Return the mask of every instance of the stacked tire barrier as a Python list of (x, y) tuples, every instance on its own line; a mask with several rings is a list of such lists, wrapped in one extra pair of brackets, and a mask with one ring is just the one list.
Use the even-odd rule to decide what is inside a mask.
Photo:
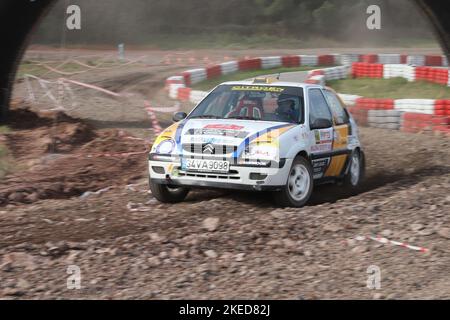
[[(441, 67), (415, 66), (400, 64), (389, 64), (371, 63), (360, 62), (352, 64), (352, 69), (351, 73), (354, 78), (362, 77), (371, 78), (381, 78), (388, 79), (398, 77), (404, 78), (411, 82), (414, 81), (424, 81), (449, 86), (449, 69)], [(437, 63), (437, 60), (431, 60), (431, 62)], [(442, 62), (442, 59), (438, 60)]]
[(372, 127), (387, 129), (394, 130), (399, 130), (401, 126), (402, 118), (402, 112), (397, 110), (368, 110), (368, 125)]
[(386, 79), (394, 78), (399, 77), (404, 78), (411, 82), (416, 80), (416, 77), (415, 68), (411, 66), (403, 64), (385, 64), (383, 70), (383, 78)]
[[(268, 70), (280, 67), (293, 68), (304, 66), (321, 66), (340, 65), (336, 67), (329, 67), (309, 71), (306, 83), (325, 85), (327, 81), (347, 78), (349, 74), (353, 77), (362, 77), (386, 79), (401, 77), (411, 81), (425, 81), (450, 86), (449, 69), (445, 68), (449, 63), (444, 56), (436, 55), (367, 54), (331, 54), (329, 55), (297, 55), (250, 58), (237, 61), (230, 61), (202, 68), (188, 70), (176, 76), (169, 77), (166, 81), (166, 89), (172, 99), (189, 102), (195, 104), (202, 100), (209, 92), (193, 90), (189, 86), (203, 81), (240, 71), (259, 70)], [(350, 112), (359, 125), (409, 132), (436, 132), (450, 134), (450, 100), (416, 99), (374, 99), (348, 94), (338, 94)]]
[(450, 124), (450, 117), (446, 116), (439, 116), (427, 114), (417, 113), (411, 113), (407, 112), (402, 114), (402, 118), (401, 131), (411, 133), (425, 133), (430, 132), (450, 134), (449, 126)]

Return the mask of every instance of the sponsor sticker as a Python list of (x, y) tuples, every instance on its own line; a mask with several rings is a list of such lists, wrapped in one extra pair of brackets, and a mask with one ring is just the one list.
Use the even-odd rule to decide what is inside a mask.
[(211, 129), (228, 130), (241, 130), (245, 127), (243, 126), (234, 125), (226, 124), (209, 124), (204, 127), (204, 129)]
[(311, 146), (311, 152), (324, 152), (331, 151), (332, 149), (332, 143), (321, 143)]
[(325, 158), (321, 159), (313, 160), (313, 176), (315, 179), (322, 178), (325, 172), (327, 167), (328, 167), (331, 160), (331, 158)]
[(244, 85), (240, 86), (234, 86), (230, 89), (233, 91), (260, 91), (264, 92), (281, 93), (285, 91), (285, 88), (280, 87), (264, 86), (255, 86)]

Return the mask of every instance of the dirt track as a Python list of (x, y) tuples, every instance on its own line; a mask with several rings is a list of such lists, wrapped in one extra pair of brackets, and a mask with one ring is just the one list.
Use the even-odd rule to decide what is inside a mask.
[[(34, 128), (16, 126), (6, 137), (17, 161), (25, 169), (2, 182), (0, 192), (6, 200), (0, 210), (0, 298), (137, 298), (141, 299), (206, 298), (275, 298), (305, 299), (318, 298), (450, 298), (450, 194), (450, 139), (419, 134), (409, 134), (369, 128), (362, 128), (362, 138), (367, 154), (367, 179), (359, 194), (350, 194), (334, 186), (322, 186), (317, 188), (309, 206), (301, 209), (275, 209), (267, 194), (218, 191), (194, 191), (185, 203), (174, 205), (160, 205), (147, 191), (145, 154), (116, 159), (86, 158), (87, 154), (103, 151), (114, 152), (137, 152), (146, 147), (139, 141), (125, 138), (124, 134), (115, 130), (97, 130), (74, 119), (63, 118), (55, 128), (51, 119), (34, 120)], [(368, 241), (354, 241), (355, 236), (376, 234), (431, 249), (428, 254)], [(78, 265), (81, 269), (82, 290), (70, 291), (66, 286), (68, 265)], [(371, 264), (381, 268), (381, 290), (366, 289), (367, 269)], [(64, 157), (48, 157), (48, 148), (54, 146), (48, 138), (52, 127), (58, 139), (57, 147)], [(106, 187), (112, 187), (99, 194), (85, 194)], [(51, 190), (57, 186), (57, 191), (38, 194), (42, 188)], [(80, 156), (78, 162), (70, 159), (74, 155)]]

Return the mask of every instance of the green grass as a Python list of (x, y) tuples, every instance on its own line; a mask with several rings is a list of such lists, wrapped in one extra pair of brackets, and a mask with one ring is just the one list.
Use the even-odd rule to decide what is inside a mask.
[(403, 78), (382, 79), (357, 78), (359, 79), (351, 79), (328, 81), (327, 85), (331, 87), (339, 93), (348, 94), (354, 94), (369, 98), (380, 98), (403, 99), (450, 99), (450, 89), (449, 87), (438, 84), (429, 83), (424, 81), (410, 82)]
[(192, 89), (197, 90), (208, 91), (212, 89), (221, 83), (229, 81), (238, 81), (256, 77), (265, 75), (282, 73), (291, 72), (302, 71), (306, 71), (316, 69), (321, 67), (302, 67), (290, 68), (284, 67), (269, 69), (261, 70), (257, 70), (238, 72), (226, 75), (216, 78), (208, 80), (203, 81), (192, 86)]
[(10, 129), (6, 126), (0, 126), (0, 134), (5, 134), (10, 132)]
[[(7, 148), (0, 140), (0, 180), (4, 178), (4, 176), (12, 170), (12, 165), (10, 156)], [(9, 132), (9, 128), (2, 126), (0, 126), (0, 134), (3, 134)]]

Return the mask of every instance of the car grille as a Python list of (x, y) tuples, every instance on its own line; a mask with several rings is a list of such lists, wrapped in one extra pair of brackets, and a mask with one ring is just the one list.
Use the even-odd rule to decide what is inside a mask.
[(179, 172), (179, 177), (196, 178), (212, 179), (217, 180), (239, 180), (240, 178), (238, 171), (232, 170), (230, 172), (225, 174), (215, 173), (190, 172), (185, 172), (183, 171)]
[(206, 156), (211, 155), (222, 155), (231, 154), (237, 151), (237, 146), (227, 145), (205, 144), (198, 144), (192, 143), (194, 144), (183, 144), (183, 150), (192, 153), (197, 154), (201, 154)]

